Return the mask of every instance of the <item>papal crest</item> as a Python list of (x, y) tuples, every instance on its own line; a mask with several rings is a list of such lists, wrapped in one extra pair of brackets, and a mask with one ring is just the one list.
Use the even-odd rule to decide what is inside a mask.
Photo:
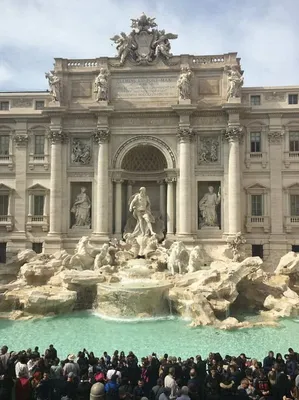
[(171, 33), (166, 33), (165, 30), (161, 30), (155, 29), (157, 25), (154, 18), (147, 17), (143, 12), (140, 18), (130, 20), (132, 21), (131, 28), (133, 28), (130, 34), (126, 35), (123, 31), (120, 35), (115, 35), (111, 40), (115, 42), (118, 53), (118, 56), (120, 60), (120, 65), (123, 65), (127, 59), (129, 59), (138, 64), (149, 64), (156, 59), (160, 57), (165, 60), (167, 60), (172, 57), (170, 40), (175, 39), (179, 36)]

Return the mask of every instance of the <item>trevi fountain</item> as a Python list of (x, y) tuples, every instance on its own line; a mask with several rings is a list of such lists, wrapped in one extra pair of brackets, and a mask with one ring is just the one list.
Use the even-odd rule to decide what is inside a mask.
[[(75, 320), (80, 321), (81, 328), (87, 327), (88, 334), (103, 330), (103, 325), (97, 328), (99, 317), (118, 321), (118, 323), (105, 321), (107, 332), (106, 344), (112, 348), (114, 344), (109, 342), (114, 327), (118, 331), (136, 329), (128, 343), (140, 342), (138, 333), (145, 329), (145, 336), (160, 332), (166, 339), (165, 346), (173, 341), (173, 350), (178, 339), (187, 335), (188, 343), (195, 340), (198, 330), (191, 327), (211, 326), (204, 331), (205, 341), (213, 343), (213, 334), (223, 335), (224, 331), (238, 331), (238, 341), (243, 330), (250, 333), (246, 339), (260, 331), (272, 332), (273, 338), (273, 328), (281, 326), (280, 318), (290, 318), (296, 328), (296, 318), (299, 313), (298, 278), (299, 270), (299, 255), (291, 252), (282, 257), (274, 272), (269, 273), (259, 257), (245, 257), (242, 250), (245, 241), (241, 233), (229, 238), (226, 248), (212, 246), (210, 251), (199, 246), (189, 247), (178, 241), (164, 240), (160, 225), (152, 214), (150, 200), (144, 187), (131, 197), (128, 205), (130, 214), (122, 240), (113, 240), (98, 247), (91, 244), (88, 236), (84, 236), (79, 240), (74, 254), (70, 254), (64, 250), (51, 255), (37, 254), (32, 250), (22, 250), (1, 269), (1, 325), (9, 335), (10, 339), (20, 332), (22, 324), (26, 324), (26, 333), (32, 329), (35, 335), (39, 323), (43, 330), (49, 327), (55, 336), (55, 324), (62, 324), (61, 329), (67, 329), (73, 332), (72, 324)], [(211, 186), (199, 203), (202, 214), (202, 223), (213, 224), (216, 220), (215, 208), (221, 197)], [(83, 187), (72, 208), (78, 225), (89, 222), (90, 201)], [(93, 310), (88, 314), (83, 310)], [(172, 338), (176, 331), (178, 336)], [(93, 343), (91, 338), (89, 346)]]

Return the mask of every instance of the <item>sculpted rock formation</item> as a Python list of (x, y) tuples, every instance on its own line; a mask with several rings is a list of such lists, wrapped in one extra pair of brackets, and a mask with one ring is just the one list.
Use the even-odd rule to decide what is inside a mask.
[[(31, 250), (24, 250), (11, 260), (10, 284), (5, 280), (0, 287), (0, 311), (12, 311), (11, 318), (27, 317), (33, 315), (58, 314), (80, 309), (93, 309), (106, 316), (126, 318), (131, 317), (150, 317), (173, 313), (191, 321), (191, 326), (212, 325), (222, 329), (233, 329), (264, 325), (275, 325), (276, 318), (299, 316), (298, 277), (298, 255), (291, 252), (282, 257), (274, 274), (264, 271), (262, 260), (258, 257), (249, 257), (237, 262), (242, 256), (240, 249), (243, 241), (240, 233), (230, 240), (230, 252), (214, 250), (214, 260), (210, 262), (213, 256), (198, 246), (189, 249), (181, 242), (166, 241), (160, 245), (155, 235), (128, 236), (126, 242), (115, 240), (96, 248), (87, 236), (82, 237), (79, 241), (74, 254), (69, 254), (64, 250), (51, 255), (37, 254)], [(238, 315), (238, 311), (258, 312), (261, 319), (254, 323), (239, 321), (230, 314)]]

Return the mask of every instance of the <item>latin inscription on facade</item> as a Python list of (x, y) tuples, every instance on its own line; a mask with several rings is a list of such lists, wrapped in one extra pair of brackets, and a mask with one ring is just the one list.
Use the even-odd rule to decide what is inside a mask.
[(159, 76), (157, 77), (120, 78), (118, 79), (116, 78), (112, 79), (112, 99), (130, 99), (139, 98), (162, 97), (177, 97), (177, 88), (176, 84), (177, 78), (176, 76), (166, 77)]

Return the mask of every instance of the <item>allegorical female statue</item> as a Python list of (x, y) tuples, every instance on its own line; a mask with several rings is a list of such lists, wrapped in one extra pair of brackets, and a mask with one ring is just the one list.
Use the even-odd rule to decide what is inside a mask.
[(228, 100), (232, 98), (237, 98), (241, 96), (241, 89), (244, 83), (244, 78), (239, 66), (237, 65), (233, 65), (231, 66), (227, 66), (226, 65), (225, 70), (228, 76), (228, 78), (227, 100)]
[(208, 190), (208, 191), (202, 198), (199, 202), (199, 206), (200, 214), (201, 214), (200, 223), (201, 227), (205, 226), (209, 226), (211, 227), (215, 226), (219, 226), (216, 209), (220, 202), (221, 201), (220, 188), (218, 194), (214, 193), (214, 187), (209, 185)]
[(132, 234), (133, 238), (140, 235), (144, 236), (149, 234), (154, 236), (155, 234), (152, 228), (152, 223), (154, 223), (155, 219), (151, 212), (151, 204), (149, 198), (146, 193), (146, 187), (141, 187), (138, 193), (132, 196), (129, 203), (129, 211), (132, 212), (134, 217), (137, 221), (135, 228)]
[(188, 67), (186, 67), (181, 69), (181, 73), (177, 82), (177, 86), (179, 90), (179, 98), (184, 100), (189, 99), (190, 99), (191, 95), (191, 82), (193, 75), (192, 70)]
[(95, 86), (96, 98), (97, 102), (103, 101), (107, 101), (108, 99), (108, 85), (109, 71), (103, 68), (101, 68), (99, 73), (95, 80)]
[(52, 100), (55, 102), (60, 102), (60, 80), (56, 75), (51, 72), (49, 72), (45, 74), (46, 79), (48, 79), (48, 81), (50, 92), (51, 97), (52, 95)]
[(81, 192), (77, 196), (74, 204), (72, 208), (71, 207), (71, 212), (74, 213), (75, 217), (75, 223), (72, 227), (81, 227), (90, 228), (91, 222), (90, 218), (90, 214), (91, 202), (89, 197), (86, 193), (86, 189), (85, 187), (81, 187)]

